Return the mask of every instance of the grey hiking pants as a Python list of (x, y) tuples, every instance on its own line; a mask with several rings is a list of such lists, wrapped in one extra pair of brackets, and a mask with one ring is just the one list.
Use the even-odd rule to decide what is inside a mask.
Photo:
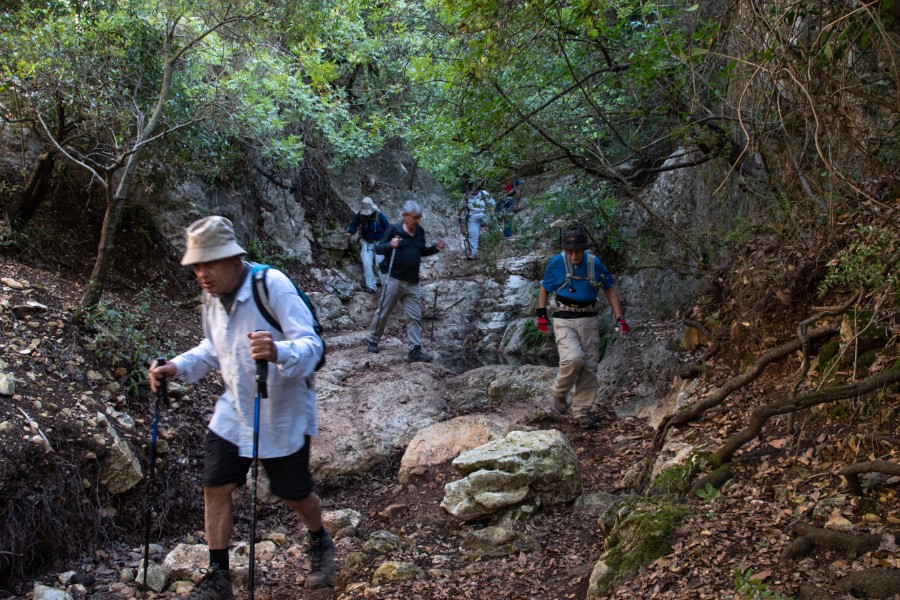
[(407, 321), (407, 334), (409, 350), (422, 345), (422, 334), (421, 323), (422, 313), (419, 284), (402, 281), (391, 276), (382, 289), (382, 295), (370, 326), (369, 341), (377, 344), (383, 334), (388, 318), (398, 302), (402, 302)]

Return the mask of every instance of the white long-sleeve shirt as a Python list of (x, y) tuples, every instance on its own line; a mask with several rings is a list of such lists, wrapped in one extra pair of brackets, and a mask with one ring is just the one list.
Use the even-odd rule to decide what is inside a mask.
[(256, 365), (250, 354), (249, 332), (264, 330), (271, 331), (277, 351), (276, 364), (269, 363), (267, 382), (268, 398), (260, 401), (259, 458), (287, 457), (303, 447), (306, 435), (317, 435), (314, 370), (323, 351), (322, 342), (313, 329), (312, 315), (286, 276), (275, 269), (269, 269), (266, 275), (268, 293), (273, 312), (284, 333), (273, 329), (259, 311), (253, 297), (251, 276), (246, 276), (236, 295), (229, 315), (219, 299), (207, 296), (203, 306), (203, 321), (204, 339), (194, 348), (172, 359), (178, 370), (178, 376), (188, 383), (194, 383), (214, 368), (220, 370), (226, 391), (217, 401), (209, 427), (214, 433), (238, 446), (241, 456), (252, 457), (254, 407), (256, 395)]

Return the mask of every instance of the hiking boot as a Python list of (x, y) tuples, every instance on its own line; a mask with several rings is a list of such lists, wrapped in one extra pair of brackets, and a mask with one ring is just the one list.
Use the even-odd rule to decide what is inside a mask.
[(376, 342), (369, 341), (368, 344), (368, 352), (373, 353), (379, 353), (380, 351), (378, 343)]
[(310, 569), (307, 575), (305, 586), (310, 589), (315, 589), (334, 585), (335, 571), (334, 563), (335, 545), (329, 534), (325, 530), (317, 542), (312, 537), (308, 532), (307, 537), (308, 550), (307, 551), (310, 563)]
[(193, 589), (187, 600), (233, 600), (232, 580), (230, 571), (223, 569), (217, 569), (207, 573)]
[(569, 407), (566, 402), (565, 397), (561, 398), (551, 397), (551, 401), (552, 399), (550, 410), (551, 414), (555, 413), (561, 415), (568, 413)]
[(597, 428), (600, 424), (601, 421), (590, 415), (586, 415), (578, 418), (578, 424), (581, 429), (587, 430), (591, 430)]
[(421, 346), (416, 346), (408, 353), (407, 362), (431, 362), (434, 356), (422, 350)]

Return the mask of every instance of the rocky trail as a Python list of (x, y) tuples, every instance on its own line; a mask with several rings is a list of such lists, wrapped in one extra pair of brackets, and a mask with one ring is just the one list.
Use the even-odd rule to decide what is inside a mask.
[[(336, 537), (339, 579), (334, 588), (306, 591), (303, 536), (293, 516), (259, 490), (256, 598), (271, 600), (295, 598), (724, 598), (772, 589), (791, 595), (810, 580), (825, 584), (859, 567), (898, 568), (896, 551), (888, 545), (853, 559), (830, 551), (803, 560), (799, 568), (780, 557), (792, 538), (790, 526), (804, 515), (827, 518), (837, 511), (853, 522), (887, 534), (897, 529), (897, 477), (866, 481), (879, 499), (876, 510), (849, 497), (835, 475), (812, 473), (812, 466), (844, 460), (855, 425), (832, 423), (806, 445), (795, 448), (782, 437), (754, 442), (736, 464), (734, 480), (706, 495), (670, 493), (657, 477), (669, 467), (690, 464), (691, 453), (717, 444), (769, 390), (781, 386), (780, 373), (756, 381), (735, 397), (733, 405), (685, 428), (661, 450), (654, 448), (655, 427), (676, 405), (714, 389), (734, 373), (727, 361), (712, 362), (702, 378), (672, 386), (676, 367), (696, 360), (704, 346), (684, 350), (685, 328), (681, 322), (633, 319), (631, 336), (610, 339), (600, 371), (601, 397), (617, 414), (595, 430), (583, 431), (567, 418), (547, 418), (544, 401), (556, 368), (537, 364), (488, 364), (461, 372), (471, 342), (448, 307), (477, 301), (468, 285), (490, 286), (478, 265), (459, 261), (443, 266), (436, 334), (424, 320), (426, 347), (438, 355), (433, 363), (407, 364), (403, 318), (395, 314), (377, 355), (365, 351), (365, 329), (378, 296), (356, 293), (336, 312), (324, 306), (339, 329), (328, 331), (329, 362), (318, 378), (320, 433), (313, 446), (313, 464), (329, 527)], [(70, 545), (67, 552), (48, 541), (44, 547), (68, 558), (45, 562), (38, 575), (0, 591), (0, 598), (137, 598), (135, 578), (142, 555), (145, 488), (140, 478), (118, 494), (107, 493), (110, 449), (125, 439), (145, 465), (152, 416), (149, 394), (140, 386), (137, 401), (126, 395), (128, 366), (108, 362), (115, 341), (72, 331), (64, 324), (79, 292), (76, 282), (3, 258), (3, 372), (12, 374), (12, 391), (0, 397), (0, 437), (4, 450), (0, 491), (9, 498), (5, 530), (22, 532), (2, 557), (8, 573), (16, 566), (10, 558), (31, 532)], [(166, 599), (185, 596), (205, 562), (200, 484), (203, 429), (220, 385), (211, 376), (197, 386), (175, 385), (161, 416), (159, 468), (149, 496), (153, 508), (152, 561), (164, 567), (163, 581), (143, 596)], [(464, 476), (449, 463), (459, 453), (519, 436), (517, 462), (558, 452), (572, 457), (578, 477), (566, 479), (561, 469), (515, 484), (523, 497), (482, 515), (452, 516), (446, 487)], [(189, 297), (155, 303), (156, 335), (176, 352), (193, 344), (199, 327), (195, 305)], [(245, 598), (249, 498), (245, 489), (237, 498), (233, 561), (237, 598)], [(491, 460), (502, 465), (514, 451), (504, 446)], [(427, 300), (437, 280), (432, 272), (422, 286)], [(134, 300), (125, 292), (112, 296), (113, 303), (131, 304)], [(44, 559), (31, 553), (32, 569)], [(510, 489), (488, 492), (505, 498)], [(59, 515), (60, 499), (70, 511)]]

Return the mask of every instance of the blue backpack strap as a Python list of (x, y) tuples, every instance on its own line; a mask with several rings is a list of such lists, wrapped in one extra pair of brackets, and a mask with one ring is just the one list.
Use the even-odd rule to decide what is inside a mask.
[(254, 298), (257, 308), (266, 321), (279, 332), (283, 332), (280, 324), (275, 317), (269, 299), (266, 280), (266, 273), (270, 267), (267, 265), (257, 264), (253, 264), (250, 275), (252, 282), (252, 289)]

